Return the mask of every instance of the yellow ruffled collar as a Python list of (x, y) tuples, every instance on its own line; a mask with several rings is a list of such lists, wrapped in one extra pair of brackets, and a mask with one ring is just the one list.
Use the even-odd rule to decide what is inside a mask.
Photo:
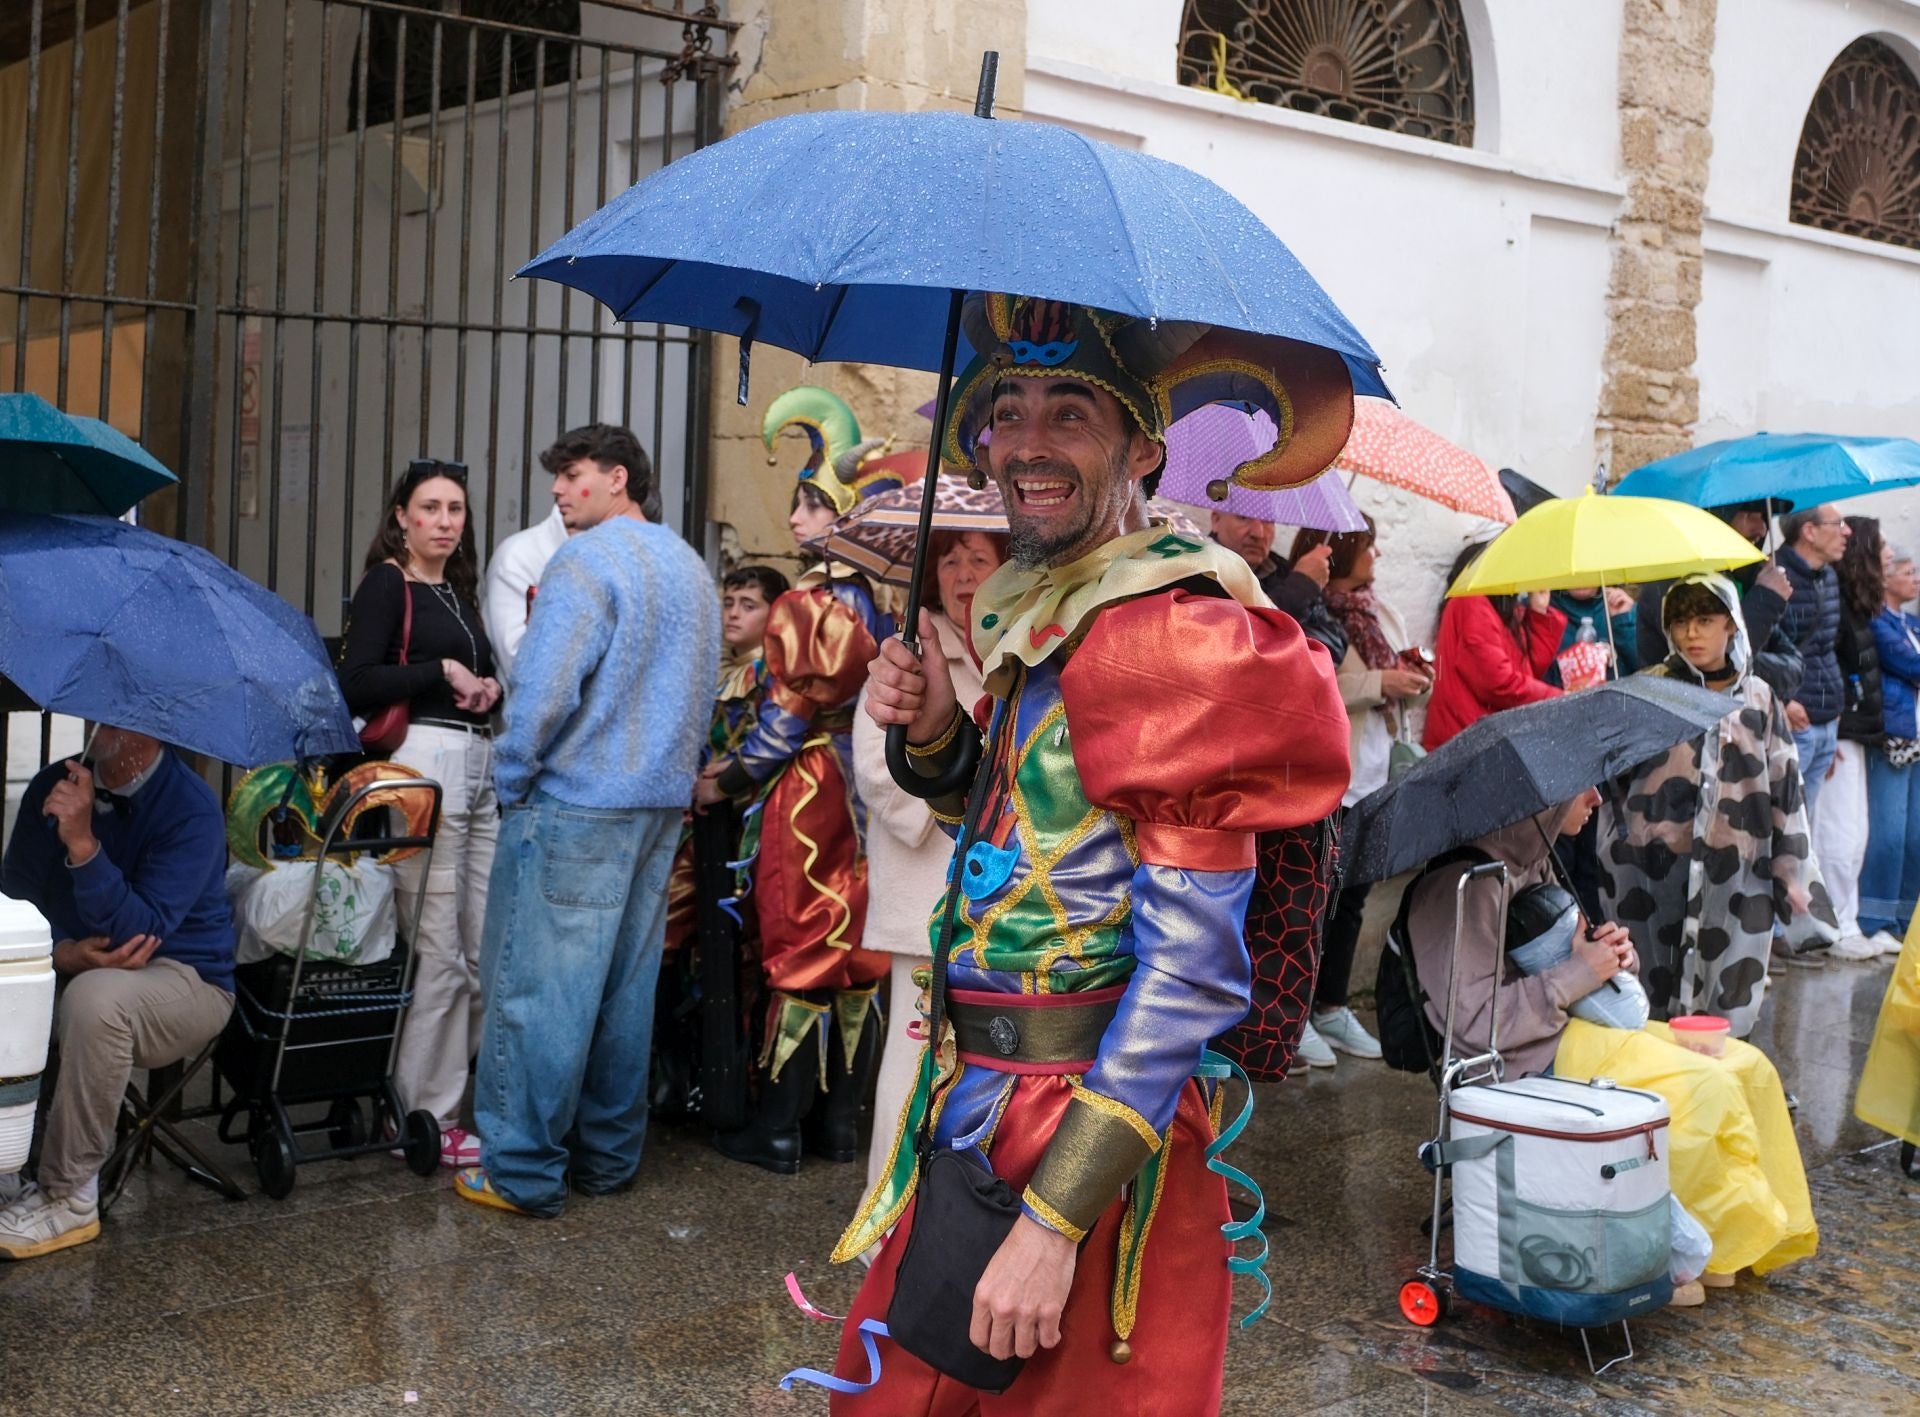
[(974, 593), (971, 633), (989, 693), (1003, 696), (1010, 687), (1017, 663), (1035, 667), (1063, 645), (1074, 641), (1096, 613), (1109, 604), (1157, 591), (1196, 575), (1213, 580), (1244, 606), (1271, 607), (1271, 602), (1243, 558), (1213, 542), (1176, 533), (1166, 523), (1157, 523), (1144, 530), (1117, 537), (1068, 565), (1030, 570), (1004, 564)]

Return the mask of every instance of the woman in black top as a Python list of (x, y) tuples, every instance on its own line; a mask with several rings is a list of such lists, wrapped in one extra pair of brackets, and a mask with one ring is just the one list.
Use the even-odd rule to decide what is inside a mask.
[(442, 1163), (450, 1167), (478, 1164), (479, 1139), (459, 1126), (459, 1111), (469, 1066), (479, 1041), (482, 1007), (477, 962), (499, 819), (493, 787), (489, 717), (502, 694), (476, 597), (479, 570), (467, 507), (464, 465), (416, 459), (389, 497), (350, 610), (339, 676), (352, 712), (367, 719), (402, 700), (409, 706), (408, 734), (391, 758), (439, 782), (443, 790), (440, 821), (422, 898), (418, 896), (423, 857), (413, 857), (394, 866), (402, 922), (416, 952), (414, 992), (395, 1065), (396, 1085), (407, 1108), (433, 1111), (442, 1129)]

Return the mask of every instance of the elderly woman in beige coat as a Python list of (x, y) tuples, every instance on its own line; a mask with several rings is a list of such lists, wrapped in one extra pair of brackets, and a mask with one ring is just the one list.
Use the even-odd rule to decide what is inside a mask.
[[(902, 791), (893, 781), (885, 763), (884, 732), (863, 710), (854, 714), (854, 774), (856, 789), (866, 807), (869, 898), (863, 948), (892, 954), (890, 996), (877, 1086), (874, 1127), (869, 1160), (869, 1189), (877, 1181), (901, 1119), (919, 1058), (920, 1041), (909, 1031), (917, 1023), (919, 987), (912, 980), (913, 969), (931, 960), (927, 921), (943, 889), (952, 852), (952, 840), (939, 828), (925, 802)], [(974, 590), (1005, 560), (1005, 538), (994, 533), (937, 531), (928, 546), (937, 584), (929, 606), (961, 705), (969, 710), (985, 690), (965, 637)]]

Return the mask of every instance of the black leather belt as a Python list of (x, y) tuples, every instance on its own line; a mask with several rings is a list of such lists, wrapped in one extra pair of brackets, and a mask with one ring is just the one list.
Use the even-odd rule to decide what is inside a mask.
[(1003, 1071), (1053, 1074), (1085, 1071), (1091, 1067), (1126, 986), (1121, 985), (1083, 993), (1044, 995), (1006, 994), (967, 990), (948, 990), (947, 1012), (953, 1028), (959, 1057), (964, 1062)]

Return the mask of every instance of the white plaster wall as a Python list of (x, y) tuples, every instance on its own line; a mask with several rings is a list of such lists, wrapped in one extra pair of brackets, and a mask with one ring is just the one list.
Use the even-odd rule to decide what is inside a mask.
[[(1616, 88), (1620, 0), (1466, 0), (1476, 68), (1477, 146), (1472, 152), (1181, 88), (1173, 80), (1181, 0), (1037, 0), (1029, 6), (1027, 113), (1192, 166), (1233, 192), (1280, 234), (1380, 352), (1389, 383), (1405, 411), (1499, 466), (1512, 465), (1557, 491), (1574, 491), (1592, 476), (1610, 222), (1620, 206)], [(1464, 539), (1492, 529), (1409, 496), (1362, 481), (1354, 495), (1382, 524), (1381, 585), (1420, 635), (1429, 632), (1445, 569)]]
[[(1617, 100), (1621, 0), (1463, 0), (1474, 52), (1478, 130), (1470, 152), (1178, 88), (1173, 79), (1182, 0), (1032, 0), (1029, 6), (1027, 113), (1195, 167), (1239, 196), (1285, 239), (1384, 357), (1389, 383), (1407, 412), (1496, 465), (1515, 466), (1554, 491), (1574, 492), (1591, 477), (1605, 322), (1607, 231), (1620, 206)], [(1920, 4), (1910, 0), (1721, 0), (1715, 58), (1714, 147), (1698, 335), (1702, 441), (1768, 428), (1920, 435), (1920, 255), (1789, 226), (1785, 219), (1791, 165), (1807, 100), (1833, 57), (1858, 34), (1879, 33), (1920, 55)], [(1489, 530), (1418, 500), (1361, 481), (1354, 494), (1383, 524), (1382, 587), (1422, 634), (1430, 623), (1443, 571), (1464, 537)], [(1884, 518), (1893, 535), (1920, 546), (1920, 492), (1881, 495), (1848, 508)]]

